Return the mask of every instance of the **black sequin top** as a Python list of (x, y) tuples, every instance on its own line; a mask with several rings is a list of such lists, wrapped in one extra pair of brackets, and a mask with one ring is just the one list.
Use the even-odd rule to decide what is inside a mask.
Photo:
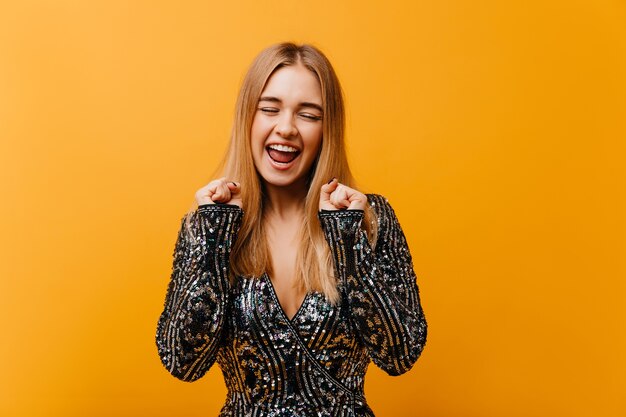
[(205, 204), (189, 215), (194, 236), (189, 236), (185, 231), (183, 216), (174, 253), (173, 269), (163, 309), (157, 324), (156, 343), (162, 363), (171, 374), (184, 381), (198, 380), (216, 361), (222, 370), (228, 393), (219, 417), (355, 417), (374, 416), (364, 397), (364, 377), (370, 360), (390, 375), (399, 375), (411, 369), (423, 350), (427, 334), (427, 325), (421, 304), (411, 257), (403, 231), (388, 200), (379, 194), (367, 194), (368, 203), (375, 209), (379, 229), (374, 252), (361, 225), (364, 212), (360, 210), (319, 211), (318, 217), (333, 256), (342, 302), (333, 307), (320, 292), (309, 292), (295, 316), (290, 320), (283, 311), (267, 273), (255, 279), (240, 278), (234, 286), (228, 280), (230, 250), (236, 238), (244, 212), (238, 206), (226, 204)]

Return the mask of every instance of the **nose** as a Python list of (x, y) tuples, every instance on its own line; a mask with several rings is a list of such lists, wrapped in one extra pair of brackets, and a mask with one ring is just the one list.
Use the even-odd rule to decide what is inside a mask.
[(293, 119), (292, 115), (288, 112), (284, 112), (281, 116), (277, 122), (276, 128), (276, 132), (282, 137), (286, 138), (297, 135), (298, 132)]

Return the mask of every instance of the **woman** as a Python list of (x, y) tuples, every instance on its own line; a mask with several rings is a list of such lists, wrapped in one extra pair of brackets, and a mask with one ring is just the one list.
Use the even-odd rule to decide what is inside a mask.
[(348, 166), (344, 143), (344, 108), (340, 84), (328, 59), (314, 46), (284, 43), (271, 46), (257, 56), (244, 79), (238, 99), (233, 129), (221, 176), (199, 190), (194, 197), (198, 206), (183, 217), (174, 253), (173, 270), (156, 335), (157, 350), (166, 369), (180, 380), (193, 381), (203, 376), (216, 361), (222, 370), (229, 394), (219, 416), (374, 416), (363, 395), (364, 377), (370, 360), (392, 376), (407, 372), (420, 356), (426, 340), (427, 329), (408, 245), (392, 208), (384, 196), (358, 192)]

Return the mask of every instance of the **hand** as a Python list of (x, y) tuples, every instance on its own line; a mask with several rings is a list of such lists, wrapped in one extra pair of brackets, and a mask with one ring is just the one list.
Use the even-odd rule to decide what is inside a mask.
[(365, 194), (339, 183), (337, 179), (333, 178), (330, 183), (326, 184), (321, 187), (319, 209), (332, 210), (337, 210), (345, 208), (350, 209), (357, 209), (364, 210), (367, 203), (367, 198)]
[(198, 205), (207, 204), (223, 203), (236, 205), (241, 208), (243, 205), (241, 197), (241, 193), (240, 184), (232, 181), (226, 181), (226, 177), (222, 177), (211, 182), (197, 191), (195, 195), (196, 201)]

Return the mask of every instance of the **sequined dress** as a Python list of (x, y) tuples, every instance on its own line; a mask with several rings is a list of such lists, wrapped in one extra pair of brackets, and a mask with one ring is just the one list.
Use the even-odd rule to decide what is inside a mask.
[[(290, 320), (283, 310), (267, 273), (253, 279), (240, 277), (233, 286), (228, 280), (229, 254), (236, 239), (244, 212), (238, 206), (226, 204), (205, 204), (183, 218), (173, 256), (173, 266), (163, 311), (158, 319), (156, 341), (159, 356), (166, 370), (183, 381), (197, 381), (216, 361), (222, 371), (228, 392), (219, 417), (371, 417), (375, 415), (364, 399), (364, 377), (370, 360), (390, 375), (399, 375), (411, 369), (423, 350), (427, 334), (427, 325), (421, 304), (410, 252), (403, 231), (387, 198), (377, 194), (367, 194), (368, 202), (375, 211), (379, 229), (377, 242), (373, 251), (362, 226), (364, 210), (319, 211), (318, 218), (333, 257), (342, 302), (333, 307), (320, 292), (309, 292), (295, 315)], [(189, 215), (193, 237), (186, 233), (184, 224)]]

